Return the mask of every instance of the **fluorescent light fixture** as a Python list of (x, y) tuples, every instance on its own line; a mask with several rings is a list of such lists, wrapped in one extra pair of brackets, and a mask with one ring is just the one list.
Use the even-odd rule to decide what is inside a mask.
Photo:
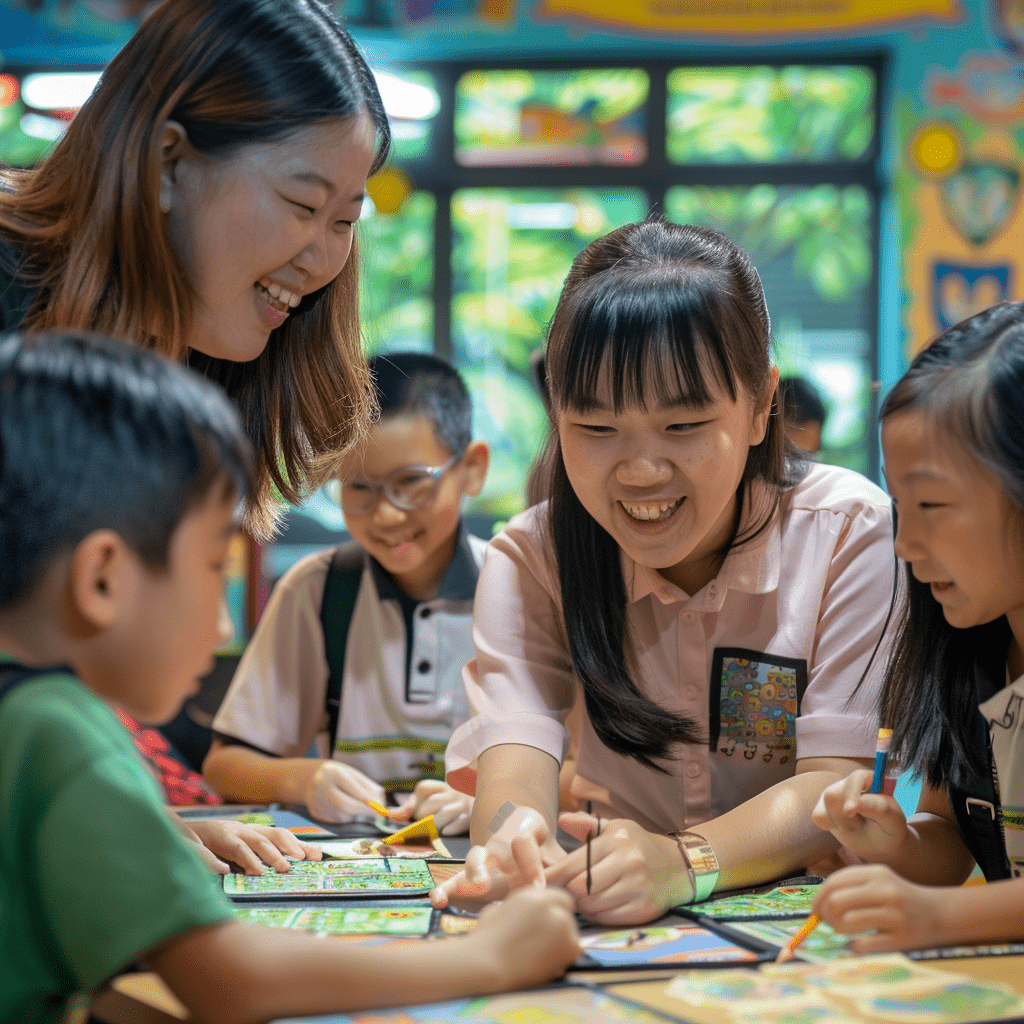
[(54, 142), (63, 135), (68, 126), (68, 122), (62, 120), (33, 113), (26, 113), (20, 120), (19, 124), (23, 133), (28, 136)]
[(100, 77), (100, 72), (55, 73), (35, 73), (26, 76), (22, 84), (22, 98), (26, 105), (38, 109), (68, 109), (77, 110), (89, 96), (95, 87)]
[(414, 83), (387, 72), (374, 70), (374, 74), (388, 117), (404, 120), (422, 120), (434, 117), (440, 109), (439, 93), (427, 86)]
[(509, 206), (505, 216), (507, 225), (512, 228), (521, 229), (563, 230), (574, 226), (577, 219), (577, 209), (571, 203), (522, 203)]

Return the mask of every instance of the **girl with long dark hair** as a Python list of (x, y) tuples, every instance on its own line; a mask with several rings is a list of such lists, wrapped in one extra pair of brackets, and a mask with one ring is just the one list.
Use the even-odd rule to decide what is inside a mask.
[[(881, 637), (893, 583), (889, 501), (877, 487), (851, 471), (809, 464), (785, 444), (770, 353), (770, 323), (759, 276), (744, 252), (718, 232), (653, 219), (619, 229), (589, 245), (574, 262), (550, 327), (545, 357), (553, 425), (544, 461), (548, 501), (515, 518), (490, 547), (478, 585), (475, 613), (476, 659), (465, 676), (475, 717), (457, 730), (447, 749), (448, 781), (476, 795), (472, 851), (465, 874), (435, 893), (436, 903), (471, 895), (488, 898), (542, 876), (570, 888), (584, 914), (604, 922), (638, 923), (712, 892), (780, 877), (834, 852), (838, 844), (815, 830), (809, 815), (823, 789), (871, 756), (875, 743), (874, 702), (880, 671), (871, 658)], [(574, 799), (593, 813), (564, 814), (558, 824), (581, 840), (596, 832), (589, 850), (565, 855), (555, 840), (559, 764), (569, 743), (567, 720), (575, 707), (579, 721)]]
[[(814, 819), (871, 865), (851, 867), (830, 878), (817, 902), (820, 915), (841, 932), (875, 932), (853, 942), (860, 952), (1024, 938), (1024, 554), (1024, 303), (1003, 303), (950, 328), (919, 354), (886, 398), (881, 411), (886, 476), (897, 514), (896, 553), (906, 565), (906, 594), (881, 696), (881, 720), (892, 726), (891, 757), (923, 780), (917, 811), (908, 821), (893, 797), (867, 793), (871, 781), (860, 771), (825, 791)], [(976, 862), (992, 885), (960, 887)]]

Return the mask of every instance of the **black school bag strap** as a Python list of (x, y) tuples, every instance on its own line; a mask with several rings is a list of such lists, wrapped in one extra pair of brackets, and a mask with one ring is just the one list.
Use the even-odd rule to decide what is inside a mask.
[(320, 619), (323, 632), (328, 675), (325, 702), (330, 750), (333, 751), (339, 718), (347, 639), (364, 567), (364, 554), (358, 544), (344, 544), (335, 549), (326, 576), (320, 611)]
[(16, 687), (21, 684), (35, 678), (60, 672), (71, 674), (71, 669), (63, 666), (51, 666), (40, 668), (30, 668), (14, 662), (0, 664), (0, 701)]
[(949, 798), (955, 821), (964, 841), (988, 882), (1010, 878), (1012, 874), (1006, 851), (1001, 810), (995, 784), (995, 765), (991, 750), (989, 724), (981, 712), (977, 710), (973, 726), (975, 743), (984, 754), (989, 769), (982, 778), (973, 780), (968, 788), (949, 786)]

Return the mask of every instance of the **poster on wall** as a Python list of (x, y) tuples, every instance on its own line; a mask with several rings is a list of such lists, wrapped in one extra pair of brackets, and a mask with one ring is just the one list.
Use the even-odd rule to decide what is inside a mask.
[(774, 0), (540, 0), (533, 10), (536, 20), (566, 20), (621, 30), (693, 36), (713, 36), (729, 38), (779, 36), (834, 36), (888, 31), (924, 21), (955, 23), (963, 21), (965, 14), (960, 0), (892, 0), (883, 6), (875, 0), (845, 0), (824, 5), (818, 0), (794, 0), (781, 4)]
[(925, 77), (917, 102), (908, 96), (897, 111), (897, 129), (905, 150), (895, 184), (900, 220), (903, 270), (905, 358), (909, 360), (938, 333), (996, 302), (1024, 298), (1020, 277), (1020, 239), (1024, 230), (1024, 206), (1021, 202), (1024, 149), (1024, 20), (1015, 17), (1013, 3), (992, 4), (992, 34), (1002, 51), (965, 53), (954, 70), (935, 70)]

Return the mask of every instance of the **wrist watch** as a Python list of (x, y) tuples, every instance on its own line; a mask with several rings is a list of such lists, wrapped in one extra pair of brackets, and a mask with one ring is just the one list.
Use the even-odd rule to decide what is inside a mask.
[(702, 902), (710, 897), (713, 892), (719, 876), (720, 868), (717, 857), (710, 843), (696, 832), (685, 830), (669, 832), (667, 835), (675, 839), (687, 867), (688, 880), (693, 894), (689, 902)]

